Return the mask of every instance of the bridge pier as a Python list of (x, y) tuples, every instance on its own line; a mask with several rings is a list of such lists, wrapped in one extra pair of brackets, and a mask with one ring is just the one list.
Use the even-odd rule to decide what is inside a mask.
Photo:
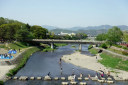
[(54, 46), (52, 42), (51, 44), (51, 48), (54, 49)]
[(82, 49), (82, 44), (79, 44), (79, 51), (83, 50)]

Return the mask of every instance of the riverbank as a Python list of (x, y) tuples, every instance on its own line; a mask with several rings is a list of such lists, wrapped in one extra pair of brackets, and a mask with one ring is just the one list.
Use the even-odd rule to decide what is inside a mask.
[(21, 58), (19, 62), (18, 60), (18, 64), (10, 65), (1, 65), (0, 68), (0, 80), (6, 81), (4, 80), (6, 80), (6, 76), (12, 76), (17, 73), (17, 71), (23, 67), (27, 61), (30, 55), (35, 52), (41, 49), (37, 48), (38, 47), (30, 47), (28, 48), (27, 48), (18, 53), (17, 54), (15, 58), (17, 58), (23, 56), (22, 59)]
[[(36, 47), (31, 47), (33, 46), (29, 47), (23, 49), (23, 47), (20, 53), (19, 51), (17, 54), (16, 53), (14, 58), (18, 58), (20, 57), (21, 58), (17, 60), (17, 59), (16, 60), (16, 63), (15, 60), (13, 60), (15, 64), (13, 65), (5, 65), (7, 66), (3, 65), (5, 66), (1, 65), (0, 68), (0, 80), (1, 80), (5, 81), (6, 80), (6, 76), (10, 76), (8, 77), (15, 75), (26, 63), (30, 56), (31, 55), (33, 55), (31, 54), (40, 50), (44, 50), (42, 51), (46, 50), (47, 51), (53, 50), (55, 49), (51, 49), (50, 46), (46, 45), (47, 46), (44, 46), (40, 48)], [(54, 46), (58, 47), (60, 46), (64, 46), (67, 44), (57, 44)], [(7, 52), (6, 50), (5, 54)], [(4, 49), (3, 47), (2, 49)]]
[[(98, 55), (94, 56), (88, 56), (84, 54), (79, 53), (81, 52), (76, 52), (70, 55), (65, 55), (62, 57), (62, 61), (63, 60), (66, 62), (73, 64), (77, 66), (79, 66), (83, 68), (88, 68), (88, 69), (96, 71), (101, 70), (105, 71), (105, 73), (109, 71), (111, 71), (111, 75), (114, 77), (117, 77), (118, 74), (118, 77), (125, 79), (127, 79), (128, 78), (127, 74), (128, 76), (128, 72), (120, 70), (114, 69), (113, 69), (106, 67), (97, 61), (102, 59), (98, 53)], [(97, 56), (97, 60), (96, 57)]]
[(23, 58), (20, 59), (20, 61), (18, 61), (18, 63), (15, 68), (14, 68), (8, 71), (10, 72), (5, 75), (10, 76), (12, 76), (16, 74), (26, 63), (30, 56), (35, 52), (39, 51), (40, 49), (37, 47), (30, 47), (22, 53), (21, 52), (21, 56), (19, 53), (19, 56)]

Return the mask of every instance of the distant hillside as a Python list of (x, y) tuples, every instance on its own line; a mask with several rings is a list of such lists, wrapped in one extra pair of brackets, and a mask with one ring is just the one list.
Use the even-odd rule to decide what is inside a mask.
[(61, 32), (68, 33), (72, 33), (72, 32), (76, 33), (76, 31), (69, 30), (65, 29), (54, 29), (50, 31), (56, 33), (54, 34), (59, 34)]
[[(56, 34), (59, 34), (60, 32), (71, 33), (73, 32), (76, 33), (82, 32), (92, 36), (95, 36), (102, 33), (106, 33), (108, 29), (112, 28), (114, 26), (108, 25), (102, 25), (100, 26), (93, 26), (83, 27), (79, 27), (65, 28), (65, 29), (51, 26), (43, 26), (43, 27), (48, 29)], [(128, 26), (124, 25), (119, 25), (118, 27), (122, 30), (128, 30)]]
[[(94, 26), (82, 27), (76, 27), (68, 28), (71, 30), (93, 30), (106, 29), (107, 30), (113, 27), (114, 26), (108, 25), (103, 25), (99, 26)], [(119, 25), (118, 27), (122, 29), (120, 30), (128, 30), (128, 26), (124, 25)]]

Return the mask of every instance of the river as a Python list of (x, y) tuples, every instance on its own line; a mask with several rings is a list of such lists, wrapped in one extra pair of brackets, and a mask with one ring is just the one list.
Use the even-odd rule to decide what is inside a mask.
[[(64, 55), (71, 54), (77, 50), (78, 50), (78, 45), (74, 45), (76, 46), (76, 48), (72, 48), (72, 45), (66, 45), (68, 46), (58, 47), (58, 49), (53, 52), (37, 52), (30, 56), (30, 58), (27, 62), (25, 66), (20, 70), (18, 72), (15, 76), (21, 77), (19, 76), (25, 76), (32, 77), (32, 76), (36, 77), (40, 76), (42, 77), (46, 76), (50, 71), (50, 76), (53, 77), (67, 77), (72, 74), (72, 69), (74, 69), (74, 74), (75, 72), (76, 76), (79, 76), (80, 73), (83, 73), (85, 78), (86, 75), (86, 78), (89, 73), (91, 76), (95, 76), (96, 72), (85, 68), (81, 68), (77, 66), (67, 63), (66, 63), (62, 61), (62, 65), (63, 71), (61, 76), (60, 68), (61, 70), (59, 63), (59, 59)], [(15, 80), (9, 80), (5, 82), (5, 85), (61, 85), (61, 80), (56, 81), (52, 80), (53, 81), (36, 80), (29, 80), (25, 81)], [(94, 56), (88, 52), (88, 46), (90, 45), (82, 45), (82, 49), (81, 53), (87, 55)], [(86, 81), (88, 85), (109, 85), (106, 83), (100, 83), (96, 81), (88, 80), (90, 81)], [(128, 82), (124, 81), (117, 81), (113, 84), (110, 85), (128, 85)]]

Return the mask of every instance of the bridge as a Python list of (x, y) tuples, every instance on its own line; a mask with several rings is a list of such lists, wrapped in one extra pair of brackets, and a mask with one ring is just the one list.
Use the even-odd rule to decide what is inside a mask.
[(54, 45), (53, 47), (54, 43), (68, 43), (69, 44), (70, 43), (79, 44), (79, 50), (83, 49), (82, 48), (81, 44), (96, 44), (94, 45), (98, 44), (98, 45), (103, 43), (103, 41), (99, 41), (85, 40), (66, 40), (52, 39), (34, 39), (30, 41), (41, 43), (51, 43), (51, 47), (53, 50)]

